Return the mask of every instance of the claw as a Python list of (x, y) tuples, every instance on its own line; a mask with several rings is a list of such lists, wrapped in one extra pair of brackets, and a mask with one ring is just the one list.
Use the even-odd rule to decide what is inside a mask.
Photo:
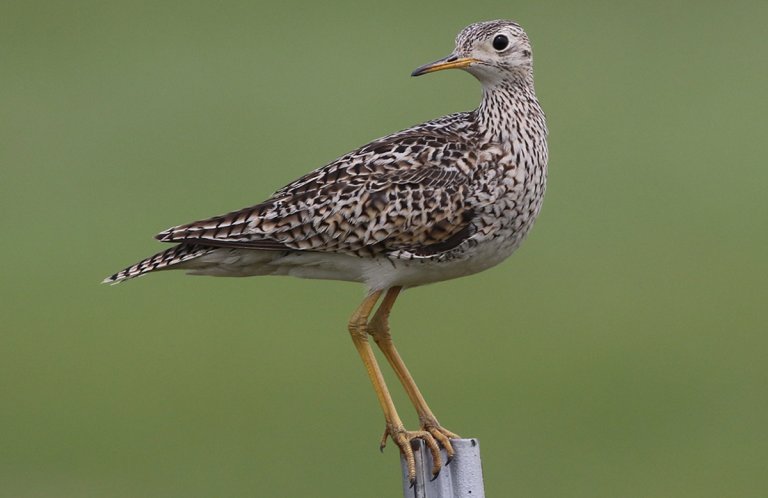
[(414, 454), (414, 450), (418, 449), (417, 440), (421, 440), (431, 453), (433, 462), (432, 475), (430, 481), (434, 481), (439, 475), (443, 466), (440, 450), (440, 446), (445, 448), (447, 456), (445, 465), (450, 464), (455, 454), (449, 438), (458, 438), (460, 437), (438, 425), (424, 425), (420, 431), (407, 431), (401, 426), (396, 428), (388, 424), (379, 445), (381, 452), (386, 447), (388, 437), (398, 446), (405, 461), (408, 472), (408, 478), (411, 489), (416, 483), (416, 466)]
[(455, 451), (450, 441), (451, 437), (458, 440), (459, 436), (438, 425), (433, 425), (429, 423), (426, 423), (423, 428), (427, 431), (445, 448), (447, 456), (445, 466), (449, 465), (455, 456)]
[(380, 441), (379, 448), (380, 452), (383, 453), (387, 443), (387, 439), (389, 435), (389, 433), (388, 429), (385, 429), (384, 433)]

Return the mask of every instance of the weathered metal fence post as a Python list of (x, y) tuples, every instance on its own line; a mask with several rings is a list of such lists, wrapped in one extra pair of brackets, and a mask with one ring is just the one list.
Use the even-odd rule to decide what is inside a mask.
[[(451, 441), (455, 450), (455, 456), (449, 465), (443, 467), (439, 475), (434, 481), (430, 481), (433, 462), (431, 453), (420, 440), (415, 440), (414, 447), (414, 452), (416, 467), (416, 482), (412, 488), (407, 477), (407, 469), (404, 461), (401, 457), (403, 481), (403, 493), (405, 498), (484, 498), (484, 488), (481, 463), (479, 441), (475, 439), (458, 439)], [(447, 455), (443, 449), (441, 455), (444, 463)]]

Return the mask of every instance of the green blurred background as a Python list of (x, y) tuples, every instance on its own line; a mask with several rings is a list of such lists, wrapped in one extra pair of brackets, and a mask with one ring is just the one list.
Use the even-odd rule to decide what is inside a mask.
[[(528, 241), (510, 261), (479, 276), (408, 291), (391, 319), (396, 339), (435, 412), (449, 429), (482, 441), (487, 494), (494, 497), (768, 497), (767, 228), (768, 2), (537, 2), (203, 2), (5, 1), (0, 6), (0, 214), (3, 230), (0, 292), (0, 497), (393, 497), (401, 494), (397, 453), (391, 446), (383, 456), (376, 451), (383, 418), (344, 324), (364, 292), (355, 284), (271, 278), (218, 280), (165, 272), (112, 288), (98, 284), (103, 277), (161, 248), (151, 237), (166, 227), (256, 203), (290, 180), (373, 138), (430, 118), (477, 105), (480, 89), (472, 78), (456, 71), (411, 80), (409, 70), (450, 52), (456, 32), (473, 21), (505, 17), (521, 21), (534, 43), (537, 91), (550, 125), (550, 183), (542, 216)], [(414, 413), (390, 376), (401, 413), (413, 427)]]

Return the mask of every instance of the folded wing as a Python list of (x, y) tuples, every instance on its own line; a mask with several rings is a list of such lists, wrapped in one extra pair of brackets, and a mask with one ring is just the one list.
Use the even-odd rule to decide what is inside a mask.
[(170, 242), (191, 242), (217, 247), (234, 247), (263, 250), (335, 252), (366, 256), (385, 255), (399, 257), (428, 257), (455, 247), (472, 234), (472, 212), (466, 207), (470, 191), (470, 177), (457, 165), (463, 158), (463, 147), (450, 137), (401, 135), (383, 139), (345, 156), (287, 186), (263, 203), (224, 215), (171, 228), (157, 235), (158, 240)]

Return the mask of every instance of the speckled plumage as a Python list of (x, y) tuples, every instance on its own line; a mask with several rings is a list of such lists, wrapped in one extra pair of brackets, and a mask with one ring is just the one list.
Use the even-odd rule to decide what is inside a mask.
[[(465, 68), (483, 83), (483, 100), (476, 110), (449, 115), (408, 128), (365, 145), (291, 183), (260, 204), (209, 219), (169, 228), (156, 236), (158, 240), (179, 244), (108, 277), (105, 282), (117, 282), (160, 269), (185, 269), (194, 274), (228, 276), (279, 275), (359, 281), (372, 290), (419, 285), (474, 273), (495, 265), (511, 254), (529, 231), (541, 207), (546, 181), (547, 149), (545, 117), (534, 94), (531, 52), (527, 36), (518, 25), (507, 20), (472, 24), (458, 35), (453, 57), (474, 57), (477, 63)], [(503, 30), (512, 39), (509, 46), (494, 63), (481, 62), (476, 56), (495, 50), (487, 45), (489, 37)]]
[[(281, 275), (363, 282), (370, 290), (348, 323), (348, 329), (372, 383), (384, 415), (386, 425), (381, 448), (391, 437), (404, 457), (412, 485), (417, 475), (411, 440), (421, 438), (432, 453), (434, 477), (441, 470), (441, 445), (449, 459), (454, 455), (451, 439), (459, 436), (441, 426), (424, 399), (392, 341), (387, 320), (401, 289), (476, 273), (502, 261), (511, 254), (528, 233), (541, 208), (546, 182), (547, 152), (545, 119), (534, 93), (530, 43), (520, 26), (510, 21), (492, 21), (470, 25), (459, 34), (453, 55), (414, 70), (415, 76), (444, 69), (464, 68), (483, 84), (483, 100), (476, 110), (448, 115), (378, 139), (289, 184), (260, 204), (220, 216), (171, 228), (157, 235), (158, 240), (177, 244), (104, 280), (113, 283), (157, 270), (179, 268), (194, 274), (226, 276)], [(407, 431), (395, 407), (370, 344), (370, 335), (400, 380), (419, 417), (420, 431)]]

